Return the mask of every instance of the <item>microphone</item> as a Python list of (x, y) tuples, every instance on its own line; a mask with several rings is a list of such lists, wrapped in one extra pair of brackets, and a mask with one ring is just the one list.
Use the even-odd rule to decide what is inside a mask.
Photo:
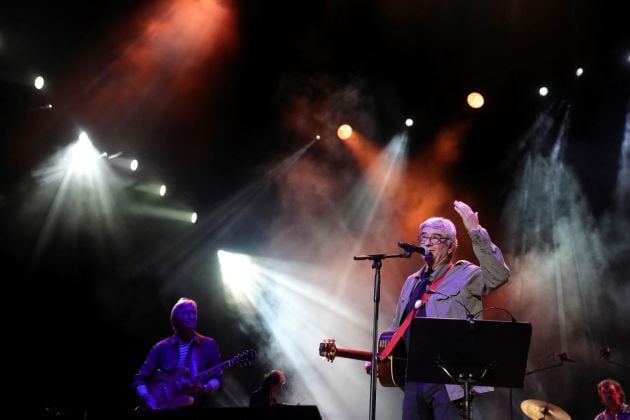
[(556, 356), (559, 357), (562, 362), (566, 362), (575, 363), (575, 360), (574, 360), (569, 357), (568, 356), (566, 352), (562, 352), (564, 353), (556, 353)]
[(418, 253), (422, 255), (430, 255), (430, 251), (427, 247), (414, 245), (404, 242), (398, 242), (398, 246), (404, 250), (409, 253)]

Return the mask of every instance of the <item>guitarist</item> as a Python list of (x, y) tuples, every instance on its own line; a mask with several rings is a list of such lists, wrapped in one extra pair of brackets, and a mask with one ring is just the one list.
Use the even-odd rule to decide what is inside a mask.
[[(415, 317), (456, 318), (465, 319), (469, 313), (476, 313), (482, 309), (482, 298), (508, 281), (509, 272), (500, 250), (491, 242), (488, 232), (480, 225), (477, 213), (472, 210), (468, 204), (460, 201), (454, 201), (454, 209), (460, 216), (472, 243), (473, 251), (479, 262), (479, 266), (465, 260), (455, 261), (454, 254), (458, 244), (455, 225), (452, 221), (442, 217), (432, 217), (419, 224), (418, 243), (429, 251), (424, 257), (424, 264), (419, 270), (408, 277), (402, 288), (391, 330), (396, 330), (419, 299), (425, 302)], [(460, 420), (458, 401), (464, 398), (463, 386), (412, 382), (406, 381), (402, 414), (403, 420)], [(472, 394), (490, 391), (492, 388), (473, 387)], [(403, 337), (408, 346), (409, 329)], [(427, 289), (436, 290), (434, 294), (425, 294)], [(428, 347), (432, 337), (426, 337)]]
[(171, 313), (171, 324), (175, 334), (160, 341), (153, 346), (137, 374), (134, 378), (134, 385), (137, 395), (140, 399), (144, 408), (150, 410), (180, 408), (190, 406), (200, 408), (207, 401), (207, 395), (221, 388), (222, 379), (221, 375), (209, 378), (205, 383), (193, 382), (184, 379), (182, 388), (175, 395), (155, 390), (158, 377), (172, 378), (177, 377), (187, 378), (221, 363), (221, 358), (218, 346), (214, 339), (201, 335), (196, 331), (197, 323), (197, 304), (194, 300), (181, 297), (173, 307)]

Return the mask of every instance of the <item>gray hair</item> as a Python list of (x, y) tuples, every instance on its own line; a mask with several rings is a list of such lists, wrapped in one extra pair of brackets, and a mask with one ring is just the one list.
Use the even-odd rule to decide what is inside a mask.
[(171, 321), (171, 323), (174, 327), (174, 320), (178, 309), (182, 306), (186, 304), (191, 304), (195, 306), (196, 309), (197, 307), (197, 302), (192, 299), (184, 297), (181, 297), (175, 304), (172, 308), (170, 317)]
[(454, 246), (451, 255), (453, 254), (458, 245), (456, 228), (453, 222), (447, 218), (441, 217), (431, 217), (423, 221), (419, 226), (419, 234), (422, 232), (423, 228), (428, 227), (436, 229), (441, 229), (447, 231), (447, 238), (452, 242)]

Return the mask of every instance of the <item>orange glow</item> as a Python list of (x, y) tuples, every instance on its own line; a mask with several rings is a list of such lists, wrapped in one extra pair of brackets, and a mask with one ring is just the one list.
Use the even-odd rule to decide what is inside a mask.
[(371, 166), (378, 157), (382, 151), (378, 149), (367, 139), (363, 137), (360, 133), (354, 132), (352, 136), (348, 139), (344, 143), (355, 158), (359, 165), (359, 167), (365, 170)]
[[(468, 199), (449, 184), (450, 171), (461, 155), (460, 146), (470, 126), (466, 123), (459, 123), (442, 129), (431, 141), (431, 146), (420, 156), (415, 156), (411, 160), (403, 155), (397, 165), (389, 166), (382, 160), (384, 149), (356, 129), (350, 137), (342, 142), (326, 140), (331, 136), (321, 136), (324, 140), (317, 145), (325, 156), (308, 154), (288, 173), (282, 184), (283, 203), (291, 219), (310, 225), (321, 220), (323, 214), (331, 214), (330, 209), (348, 198), (343, 196), (356, 168), (350, 166), (341, 168), (334, 163), (347, 159), (346, 152), (351, 154), (363, 176), (362, 180), (356, 186), (360, 192), (366, 187), (373, 202), (367, 199), (363, 211), (373, 203), (378, 203), (366, 221), (366, 228), (361, 233), (361, 252), (380, 252), (386, 249), (394, 252), (396, 240), (416, 241), (418, 224), (430, 216), (442, 216), (450, 218), (461, 228), (459, 217), (453, 210), (453, 199)], [(337, 119), (333, 100), (314, 100), (310, 95), (294, 95), (285, 115), (285, 127), (301, 139), (309, 138), (316, 132), (336, 133), (339, 127), (329, 123)], [(387, 265), (384, 270), (401, 270), (400, 276), (406, 275), (417, 267)], [(475, 258), (463, 248), (458, 254), (462, 258)], [(407, 262), (411, 265), (418, 263), (416, 259)], [(279, 244), (287, 238), (281, 234)], [(400, 293), (397, 285), (394, 294)]]
[[(387, 226), (402, 238), (415, 242), (415, 235), (419, 222), (433, 215), (441, 215), (458, 221), (458, 216), (453, 212), (452, 201), (458, 198), (446, 181), (450, 169), (460, 156), (460, 144), (469, 128), (468, 123), (461, 123), (442, 129), (435, 137), (433, 146), (425, 153), (408, 162), (403, 162), (399, 172), (391, 180), (383, 192), (381, 199), (391, 213), (385, 218), (392, 221)], [(375, 168), (375, 164), (383, 152), (367, 139), (355, 132), (350, 140), (343, 141), (353, 155), (364, 172), (370, 185), (375, 189), (385, 176), (384, 168)]]
[(460, 144), (469, 128), (469, 123), (460, 123), (450, 127), (444, 128), (436, 135), (433, 147), (424, 154), (415, 158), (409, 162), (400, 186), (389, 198), (395, 201), (398, 214), (394, 216), (401, 221), (401, 231), (405, 234), (404, 238), (410, 241), (415, 241), (414, 235), (417, 230), (419, 222), (431, 216), (443, 216), (451, 219), (458, 225), (460, 217), (454, 213), (452, 203), (456, 199), (463, 199), (446, 181), (448, 177), (448, 172), (457, 161), (460, 155)]
[(465, 123), (460, 123), (454, 126), (443, 128), (436, 137), (434, 146), (431, 151), (431, 161), (444, 165), (452, 164), (459, 158), (460, 150), (460, 142), (464, 137), (469, 128), (469, 124)]
[(234, 18), (230, 9), (218, 0), (166, 0), (153, 3), (137, 22), (130, 35), (116, 35), (127, 43), (120, 46), (120, 53), (100, 75), (93, 87), (86, 111), (100, 119), (105, 125), (115, 122), (120, 125), (137, 110), (142, 109), (143, 119), (149, 116), (160, 118), (166, 111), (170, 117), (187, 118), (199, 112), (196, 105), (206, 95), (217, 90), (221, 85), (215, 80), (223, 68), (214, 61), (235, 47)]

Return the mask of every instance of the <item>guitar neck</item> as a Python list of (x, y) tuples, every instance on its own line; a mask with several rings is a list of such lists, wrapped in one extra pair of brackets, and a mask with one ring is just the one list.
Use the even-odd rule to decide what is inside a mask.
[(362, 351), (349, 349), (337, 348), (336, 349), (335, 357), (339, 357), (352, 359), (356, 360), (369, 361), (372, 359), (372, 352)]
[(201, 372), (194, 377), (193, 379), (200, 382), (204, 382), (208, 380), (212, 376), (220, 374), (224, 369), (230, 367), (238, 361), (235, 359), (231, 359), (224, 362), (214, 366), (211, 368)]

